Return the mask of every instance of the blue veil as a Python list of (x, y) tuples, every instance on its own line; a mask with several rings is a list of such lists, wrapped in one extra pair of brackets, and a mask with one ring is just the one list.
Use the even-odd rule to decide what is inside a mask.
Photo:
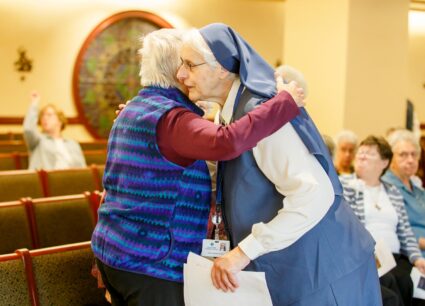
[[(274, 69), (234, 30), (225, 24), (219, 23), (213, 23), (204, 27), (199, 30), (201, 35), (204, 39), (219, 63), (226, 69), (231, 72), (238, 74), (242, 83), (249, 91), (266, 99), (273, 97), (276, 93), (276, 84), (274, 76)], [(340, 183), (328, 150), (319, 131), (305, 109), (303, 107), (300, 114), (290, 122), (299, 136), (308, 149), (317, 159), (329, 176), (333, 185), (335, 194), (342, 195), (342, 187)]]

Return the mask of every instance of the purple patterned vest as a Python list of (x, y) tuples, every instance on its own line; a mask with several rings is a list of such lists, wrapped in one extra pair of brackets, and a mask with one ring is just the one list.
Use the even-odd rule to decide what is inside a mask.
[(182, 272), (189, 251), (200, 253), (202, 240), (206, 235), (211, 193), (210, 177), (206, 163), (199, 160), (187, 167), (183, 167), (170, 162), (160, 153), (156, 138), (156, 129), (158, 122), (165, 113), (174, 107), (185, 107), (201, 115), (201, 110), (192, 103), (177, 89), (166, 89), (155, 87), (148, 87), (143, 89), (121, 113), (113, 125), (108, 142), (108, 155), (103, 181), (107, 194), (105, 201), (98, 211), (99, 220), (92, 237), (92, 246), (95, 256), (105, 264), (114, 268), (147, 275), (168, 280), (182, 282), (183, 277)]

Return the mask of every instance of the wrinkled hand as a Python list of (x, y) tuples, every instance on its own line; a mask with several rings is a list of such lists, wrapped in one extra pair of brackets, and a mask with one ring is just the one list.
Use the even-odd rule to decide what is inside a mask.
[(420, 258), (418, 259), (414, 262), (414, 266), (424, 275), (425, 275), (425, 260), (424, 258)]
[[(119, 109), (115, 110), (116, 117), (118, 117), (118, 116), (123, 109), (132, 101), (128, 100), (125, 104), (120, 104), (119, 103), (118, 108)], [(115, 118), (114, 121), (116, 120)]]
[(216, 102), (206, 101), (199, 101), (195, 103), (195, 104), (204, 111), (204, 115), (203, 118), (213, 122), (215, 118), (216, 113), (220, 110), (221, 110), (221, 108), (220, 104)]
[(288, 92), (292, 97), (298, 106), (301, 107), (305, 106), (305, 100), (304, 89), (297, 84), (297, 82), (293, 81), (287, 84), (285, 84), (283, 78), (279, 73), (275, 73), (276, 85), (277, 92), (279, 93), (284, 90)]
[(250, 260), (240, 248), (237, 247), (225, 255), (215, 259), (213, 265), (211, 272), (211, 276), (213, 284), (217, 289), (220, 289), (226, 292), (230, 289), (233, 293), (239, 286), (239, 283), (237, 279), (237, 273), (239, 272), (249, 264)]

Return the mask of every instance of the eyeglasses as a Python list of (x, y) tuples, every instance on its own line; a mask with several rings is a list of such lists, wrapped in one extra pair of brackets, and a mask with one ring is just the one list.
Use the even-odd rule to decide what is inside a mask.
[(181, 61), (181, 66), (183, 66), (190, 71), (192, 71), (193, 68), (206, 64), (208, 62), (203, 62), (198, 64), (194, 64), (186, 60), (184, 60), (181, 58), (180, 57)]
[(198, 64), (194, 64), (189, 61), (185, 60), (184, 60), (181, 58), (180, 57), (181, 62), (181, 66), (183, 66), (190, 71), (192, 71), (193, 68), (209, 63), (208, 61), (203, 62)]
[(407, 159), (410, 155), (413, 159), (417, 159), (419, 156), (420, 155), (416, 152), (414, 151), (412, 152), (408, 152), (405, 151), (401, 152), (395, 154), (401, 159)]
[(380, 156), (378, 152), (377, 151), (373, 151), (368, 149), (359, 149), (356, 154), (358, 156), (364, 156), (364, 157), (372, 159), (373, 158), (379, 158)]

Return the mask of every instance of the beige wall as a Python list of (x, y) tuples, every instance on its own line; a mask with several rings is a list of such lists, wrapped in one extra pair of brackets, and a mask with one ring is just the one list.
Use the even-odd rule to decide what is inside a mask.
[(425, 11), (411, 11), (409, 14), (409, 28), (408, 63), (408, 72), (409, 76), (408, 81), (408, 98), (414, 103), (418, 118), (421, 122), (425, 123)]
[[(5, 0), (0, 2), (0, 97), (1, 101), (0, 116), (22, 116), (26, 111), (30, 91), (36, 89), (41, 93), (43, 101), (57, 103), (65, 112), (67, 116), (76, 116), (77, 112), (72, 99), (71, 84), (74, 63), (80, 47), (93, 28), (107, 17), (118, 12), (128, 10), (145, 10), (158, 14), (177, 27), (199, 27), (212, 22), (223, 22), (232, 26), (240, 33), (273, 65), (282, 57), (283, 42), (282, 42), (284, 22), (283, 1), (237, 0), (201, 0), (197, 1), (187, 0), (119, 0), (59, 0)], [(18, 58), (17, 48), (21, 46), (26, 47), (28, 57), (34, 61), (33, 71), (29, 74), (24, 82), (19, 81), (19, 76), (14, 70), (13, 64)], [(82, 126), (69, 126), (65, 134), (80, 140), (86, 140), (91, 138)], [(20, 131), (20, 126), (0, 126), (0, 131), (11, 130)]]
[[(94, 27), (107, 17), (121, 11), (138, 9), (152, 12), (161, 16), (177, 27), (202, 26), (211, 22), (224, 22), (232, 26), (239, 32), (273, 65), (280, 59), (302, 71), (309, 85), (308, 109), (322, 132), (333, 136), (342, 128), (352, 129), (362, 137), (370, 133), (382, 134), (389, 126), (404, 125), (405, 98), (410, 98), (415, 104), (420, 122), (425, 122), (425, 56), (425, 23), (417, 27), (423, 31), (413, 32), (412, 20), (410, 24), (410, 35), (407, 35), (408, 0), (218, 0), (89, 0), (38, 0), (2, 0), (0, 4), (0, 97), (1, 101), (0, 116), (22, 116), (27, 108), (29, 92), (34, 89), (39, 90), (44, 101), (58, 103), (69, 117), (76, 116), (77, 112), (72, 99), (71, 80), (75, 58), (83, 42)], [(33, 72), (22, 83), (12, 65), (18, 58), (17, 50), (21, 45), (28, 50), (28, 57), (34, 60)], [(80, 140), (87, 140), (91, 138), (83, 126), (69, 126), (65, 134)], [(19, 131), (21, 126), (0, 126), (0, 132), (7, 130)], [(425, 20), (423, 11), (418, 20)]]
[(408, 15), (409, 3), (405, 0), (350, 0), (350, 9), (346, 90), (344, 102), (346, 106), (344, 114), (344, 128), (352, 129), (362, 138), (370, 134), (384, 134), (388, 128), (396, 126), (404, 126), (405, 120), (406, 100), (408, 95), (407, 86)]
[[(310, 86), (310, 93), (308, 108), (322, 132), (332, 136), (342, 129), (352, 129), (362, 138), (369, 134), (383, 134), (388, 127), (404, 125), (405, 103), (408, 96), (407, 79), (408, 34), (407, 19), (409, 4), (407, 0), (324, 0), (319, 2), (312, 0), (287, 0), (285, 6), (285, 29), (284, 58), (285, 62), (301, 68), (305, 75)], [(421, 116), (424, 120), (425, 113)]]
[(301, 70), (304, 74), (309, 86), (309, 92), (307, 108), (321, 131), (332, 136), (343, 124), (343, 115), (345, 107), (344, 100), (346, 81), (346, 75), (348, 19), (348, 0), (325, 0), (321, 1), (311, 0), (286, 0), (285, 5), (285, 25), (284, 62)]

